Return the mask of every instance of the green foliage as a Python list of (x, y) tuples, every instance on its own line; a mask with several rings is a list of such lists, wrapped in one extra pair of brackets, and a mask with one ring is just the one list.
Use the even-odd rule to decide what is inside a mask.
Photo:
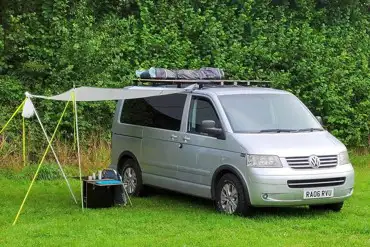
[(3, 70), (4, 66), (5, 65), (3, 60), (4, 46), (4, 32), (2, 26), (0, 26), (0, 75)]
[[(24, 180), (26, 180), (31, 181), (33, 178), (35, 174), (37, 169), (37, 165), (33, 164), (28, 164), (27, 166), (23, 167), (21, 171), (18, 171), (7, 168), (2, 167), (0, 170), (3, 176), (4, 176), (9, 179)], [(42, 165), (39, 171), (37, 178), (37, 180), (50, 180), (63, 179), (61, 172), (59, 168), (56, 164), (49, 164), (47, 163)], [(71, 170), (69, 167), (67, 170)]]
[[(56, 164), (43, 164), (40, 169), (37, 178), (37, 180), (53, 180), (62, 178), (61, 172), (59, 168)], [(21, 172), (17, 174), (17, 178), (20, 179), (27, 179), (32, 180), (35, 174), (37, 167), (36, 165), (27, 165), (27, 166), (23, 168)]]
[[(370, 129), (370, 76), (368, 52), (370, 48), (368, 1), (363, 0), (347, 1), (306, 1), (302, 0), (288, 1), (219, 1), (203, 0), (199, 1), (139, 0), (76, 0), (31, 0), (25, 5), (21, 0), (15, 0), (5, 5), (3, 21), (0, 30), (0, 76), (1, 110), (0, 122), (1, 126), (23, 96), (24, 91), (50, 95), (62, 92), (74, 86), (122, 87), (129, 84), (135, 70), (152, 66), (172, 68), (198, 68), (204, 66), (215, 66), (223, 68), (229, 78), (258, 79), (274, 80), (274, 87), (289, 90), (295, 94), (317, 115), (325, 116), (327, 128), (345, 143), (352, 146), (367, 146)], [(85, 134), (102, 129), (109, 131), (114, 104), (109, 102), (94, 104), (79, 104), (81, 131)], [(45, 101), (37, 103), (47, 127), (53, 128), (64, 105)], [(67, 120), (62, 126), (63, 133), (72, 133), (72, 127)]]

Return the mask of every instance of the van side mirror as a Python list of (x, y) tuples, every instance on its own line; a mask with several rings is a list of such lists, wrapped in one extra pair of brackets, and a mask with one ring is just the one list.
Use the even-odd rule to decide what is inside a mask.
[(323, 126), (324, 125), (323, 120), (321, 116), (316, 116), (316, 118), (321, 125)]
[(225, 134), (222, 128), (215, 128), (216, 124), (214, 120), (203, 120), (201, 124), (201, 131), (209, 135), (215, 137), (219, 139), (225, 139)]

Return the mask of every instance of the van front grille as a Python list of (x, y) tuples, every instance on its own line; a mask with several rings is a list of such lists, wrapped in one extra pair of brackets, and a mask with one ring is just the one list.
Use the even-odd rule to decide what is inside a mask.
[[(313, 168), (309, 162), (309, 156), (302, 156), (298, 157), (286, 157), (286, 160), (288, 164), (291, 168), (298, 169), (311, 169)], [(321, 156), (316, 156), (318, 157), (320, 161), (320, 166), (317, 168), (326, 168), (335, 167), (337, 164), (338, 160), (337, 155), (323, 155)]]
[(345, 183), (345, 177), (338, 177), (336, 178), (317, 179), (297, 180), (289, 180), (287, 181), (288, 187), (293, 188), (308, 188), (321, 187), (336, 186), (341, 185)]

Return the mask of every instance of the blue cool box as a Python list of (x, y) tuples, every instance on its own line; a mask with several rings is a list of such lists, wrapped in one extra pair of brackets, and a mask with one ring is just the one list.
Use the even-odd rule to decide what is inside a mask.
[(121, 181), (117, 180), (102, 180), (100, 181), (96, 181), (96, 184), (102, 185), (121, 184)]

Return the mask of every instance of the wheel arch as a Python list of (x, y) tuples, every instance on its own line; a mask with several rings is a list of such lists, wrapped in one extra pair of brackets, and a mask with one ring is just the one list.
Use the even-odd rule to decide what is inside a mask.
[(222, 176), (228, 173), (230, 173), (236, 176), (242, 184), (243, 186), (243, 188), (248, 188), (243, 190), (246, 197), (249, 204), (250, 204), (250, 199), (248, 192), (249, 190), (246, 182), (241, 173), (238, 169), (231, 165), (226, 164), (217, 168), (214, 173), (212, 178), (211, 185), (211, 196), (212, 200), (215, 200), (216, 196), (216, 189), (217, 183)]
[(132, 152), (128, 151), (125, 151), (120, 154), (117, 165), (117, 170), (120, 174), (125, 161), (129, 159), (131, 159), (135, 161), (137, 165), (141, 172), (141, 168), (139, 163), (136, 157)]

